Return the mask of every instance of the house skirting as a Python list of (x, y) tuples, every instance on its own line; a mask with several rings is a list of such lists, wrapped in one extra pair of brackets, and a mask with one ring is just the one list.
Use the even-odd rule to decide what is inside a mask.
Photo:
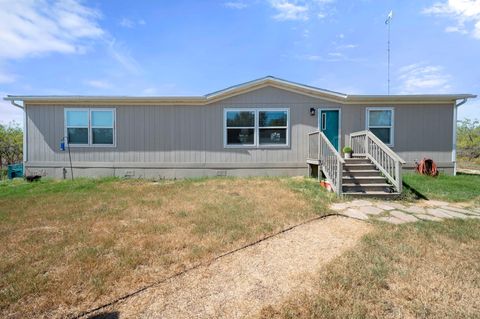
[[(164, 179), (187, 178), (212, 176), (234, 176), (238, 177), (257, 176), (304, 176), (308, 175), (308, 166), (306, 162), (296, 163), (135, 163), (87, 162), (72, 162), (74, 177), (118, 177), (156, 179)], [(38, 175), (57, 179), (70, 178), (70, 164), (67, 162), (27, 162), (25, 165), (25, 171), (27, 175)], [(448, 163), (437, 163), (439, 170), (445, 174), (452, 175), (454, 171), (454, 162)], [(408, 163), (403, 166), (404, 173), (413, 172), (415, 169), (415, 163)]]
[[(90, 162), (72, 162), (74, 177), (116, 177), (158, 179), (167, 179), (215, 176), (235, 176), (239, 177), (256, 176), (302, 176), (307, 175), (307, 168), (306, 163), (193, 163), (112, 163)], [(67, 162), (30, 162), (25, 165), (26, 174), (31, 175), (40, 175), (57, 179), (70, 178), (70, 164)]]
[[(454, 173), (454, 169), (455, 165), (454, 162), (449, 162), (441, 163), (443, 162), (437, 163), (436, 161), (437, 167), (437, 168), (440, 172), (445, 174), (448, 175), (453, 175)], [(403, 173), (414, 172), (416, 167), (416, 163), (406, 163), (403, 167)]]

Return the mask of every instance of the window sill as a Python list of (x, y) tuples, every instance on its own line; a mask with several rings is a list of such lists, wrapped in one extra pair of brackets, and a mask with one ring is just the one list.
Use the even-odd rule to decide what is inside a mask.
[(77, 148), (116, 148), (116, 145), (100, 145), (102, 144), (96, 145), (91, 145), (73, 144), (69, 144), (71, 145), (67, 145), (66, 148), (72, 148), (70, 149)]
[(290, 145), (263, 145), (259, 146), (255, 145), (241, 145), (237, 146), (231, 145), (224, 145), (224, 149), (250, 149), (254, 150), (261, 149), (289, 149), (290, 147)]

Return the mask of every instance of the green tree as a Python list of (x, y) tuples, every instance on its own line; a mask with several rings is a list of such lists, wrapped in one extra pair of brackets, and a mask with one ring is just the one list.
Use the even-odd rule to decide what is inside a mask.
[(480, 121), (476, 120), (465, 119), (465, 120), (459, 122), (457, 126), (457, 150), (459, 156), (467, 158), (471, 160), (480, 158)]
[(0, 169), (3, 169), (5, 165), (21, 162), (23, 154), (23, 131), (19, 124), (15, 122), (11, 122), (10, 124), (6, 125), (0, 124)]

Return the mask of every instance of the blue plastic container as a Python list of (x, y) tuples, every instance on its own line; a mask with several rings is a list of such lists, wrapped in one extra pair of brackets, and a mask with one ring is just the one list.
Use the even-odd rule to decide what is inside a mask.
[(21, 164), (14, 164), (8, 165), (8, 178), (11, 179), (19, 177), (23, 177), (23, 164), (19, 163)]

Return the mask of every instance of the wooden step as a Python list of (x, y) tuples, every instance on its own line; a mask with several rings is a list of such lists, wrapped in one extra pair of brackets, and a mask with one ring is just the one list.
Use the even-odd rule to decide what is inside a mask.
[(371, 176), (343, 176), (342, 181), (343, 184), (378, 184), (386, 181), (386, 179), (378, 174), (379, 175)]
[(347, 197), (354, 197), (369, 198), (390, 199), (395, 199), (400, 196), (400, 193), (395, 192), (393, 193), (383, 192), (371, 191), (369, 192), (354, 192), (342, 193)]
[(348, 163), (344, 164), (343, 168), (348, 171), (353, 170), (371, 170), (376, 168), (376, 167), (373, 163), (351, 164), (346, 164)]
[(354, 164), (369, 164), (373, 163), (368, 159), (364, 158), (354, 158), (350, 159), (345, 159), (345, 165)]
[(344, 170), (343, 172), (343, 176), (346, 177), (370, 177), (381, 176), (380, 170), (372, 169), (370, 170)]
[(348, 192), (369, 192), (373, 191), (386, 192), (391, 192), (392, 188), (392, 185), (386, 183), (370, 184), (363, 184), (343, 183), (342, 188), (343, 192), (347, 193)]

